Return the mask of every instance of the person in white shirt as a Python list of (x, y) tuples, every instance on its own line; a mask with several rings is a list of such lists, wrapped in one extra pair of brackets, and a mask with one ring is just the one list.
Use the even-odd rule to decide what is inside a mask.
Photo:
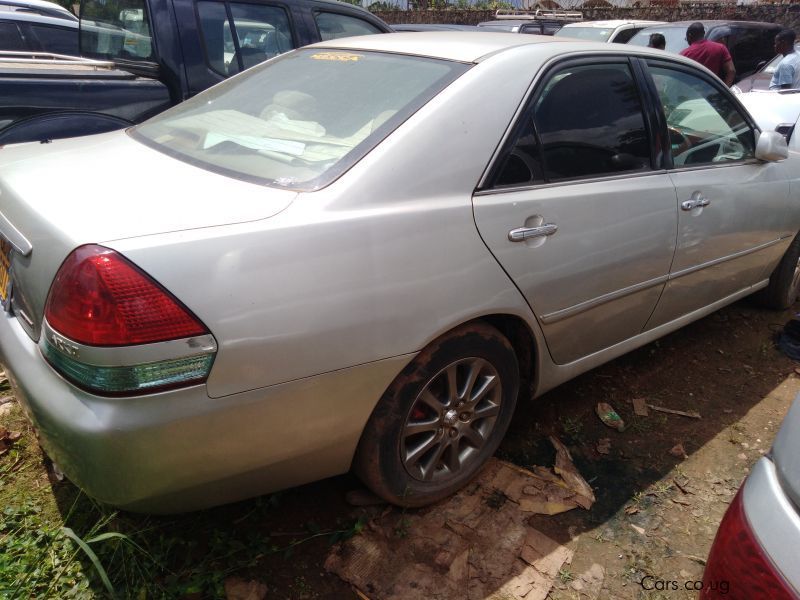
[(769, 90), (790, 89), (795, 89), (800, 88), (800, 55), (795, 50), (795, 45), (796, 35), (794, 31), (787, 29), (780, 32), (776, 35), (774, 45), (776, 52), (782, 54), (783, 58), (778, 65), (774, 73), (769, 86)]

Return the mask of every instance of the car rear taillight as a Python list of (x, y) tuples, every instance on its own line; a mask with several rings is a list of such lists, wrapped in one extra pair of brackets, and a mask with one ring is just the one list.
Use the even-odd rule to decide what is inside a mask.
[(118, 346), (158, 342), (207, 334), (206, 328), (165, 290), (134, 265), (112, 250), (98, 246), (84, 246), (74, 251), (65, 261), (57, 274), (49, 294), (44, 314), (51, 326), (62, 335), (82, 344), (101, 346)]
[(798, 600), (798, 596), (765, 553), (748, 523), (743, 504), (743, 493), (741, 488), (728, 508), (723, 518), (710, 551), (704, 574), (703, 585), (699, 598), (703, 600), (722, 598), (730, 600), (741, 599)]
[(114, 251), (100, 246), (88, 245), (76, 249), (63, 263), (52, 284), (45, 307), (43, 353), (52, 366), (67, 378), (82, 387), (104, 393), (124, 393), (149, 391), (201, 382), (207, 377), (217, 347), (206, 327), (180, 302), (139, 268)]

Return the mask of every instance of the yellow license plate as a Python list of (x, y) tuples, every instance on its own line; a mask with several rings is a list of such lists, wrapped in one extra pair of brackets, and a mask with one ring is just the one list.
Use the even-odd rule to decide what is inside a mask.
[(4, 240), (0, 240), (0, 301), (5, 303), (9, 294), (10, 288), (9, 282), (10, 258), (11, 244)]

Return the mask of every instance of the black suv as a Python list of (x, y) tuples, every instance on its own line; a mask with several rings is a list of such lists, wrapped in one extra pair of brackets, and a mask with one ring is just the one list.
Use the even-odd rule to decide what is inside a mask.
[[(727, 46), (732, 57), (736, 71), (736, 81), (757, 71), (764, 63), (775, 56), (774, 43), (775, 36), (784, 27), (774, 23), (743, 21), (713, 20), (701, 21), (706, 30), (706, 39), (723, 43)], [(689, 45), (685, 38), (686, 30), (694, 21), (680, 21), (646, 28), (637, 33), (628, 43), (634, 45), (647, 46), (652, 33), (661, 33), (666, 38), (666, 51), (678, 53)]]

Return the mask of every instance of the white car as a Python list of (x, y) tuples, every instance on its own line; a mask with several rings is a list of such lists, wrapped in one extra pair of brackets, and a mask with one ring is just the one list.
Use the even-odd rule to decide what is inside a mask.
[(773, 130), (783, 134), (791, 146), (796, 122), (800, 116), (800, 89), (774, 91), (763, 90), (741, 93), (736, 96), (739, 100), (756, 120), (760, 128), (764, 131)]
[(614, 20), (588, 21), (567, 24), (553, 35), (560, 37), (568, 37), (590, 41), (616, 43), (626, 43), (637, 33), (647, 27), (663, 25), (663, 21), (629, 20), (618, 19)]

